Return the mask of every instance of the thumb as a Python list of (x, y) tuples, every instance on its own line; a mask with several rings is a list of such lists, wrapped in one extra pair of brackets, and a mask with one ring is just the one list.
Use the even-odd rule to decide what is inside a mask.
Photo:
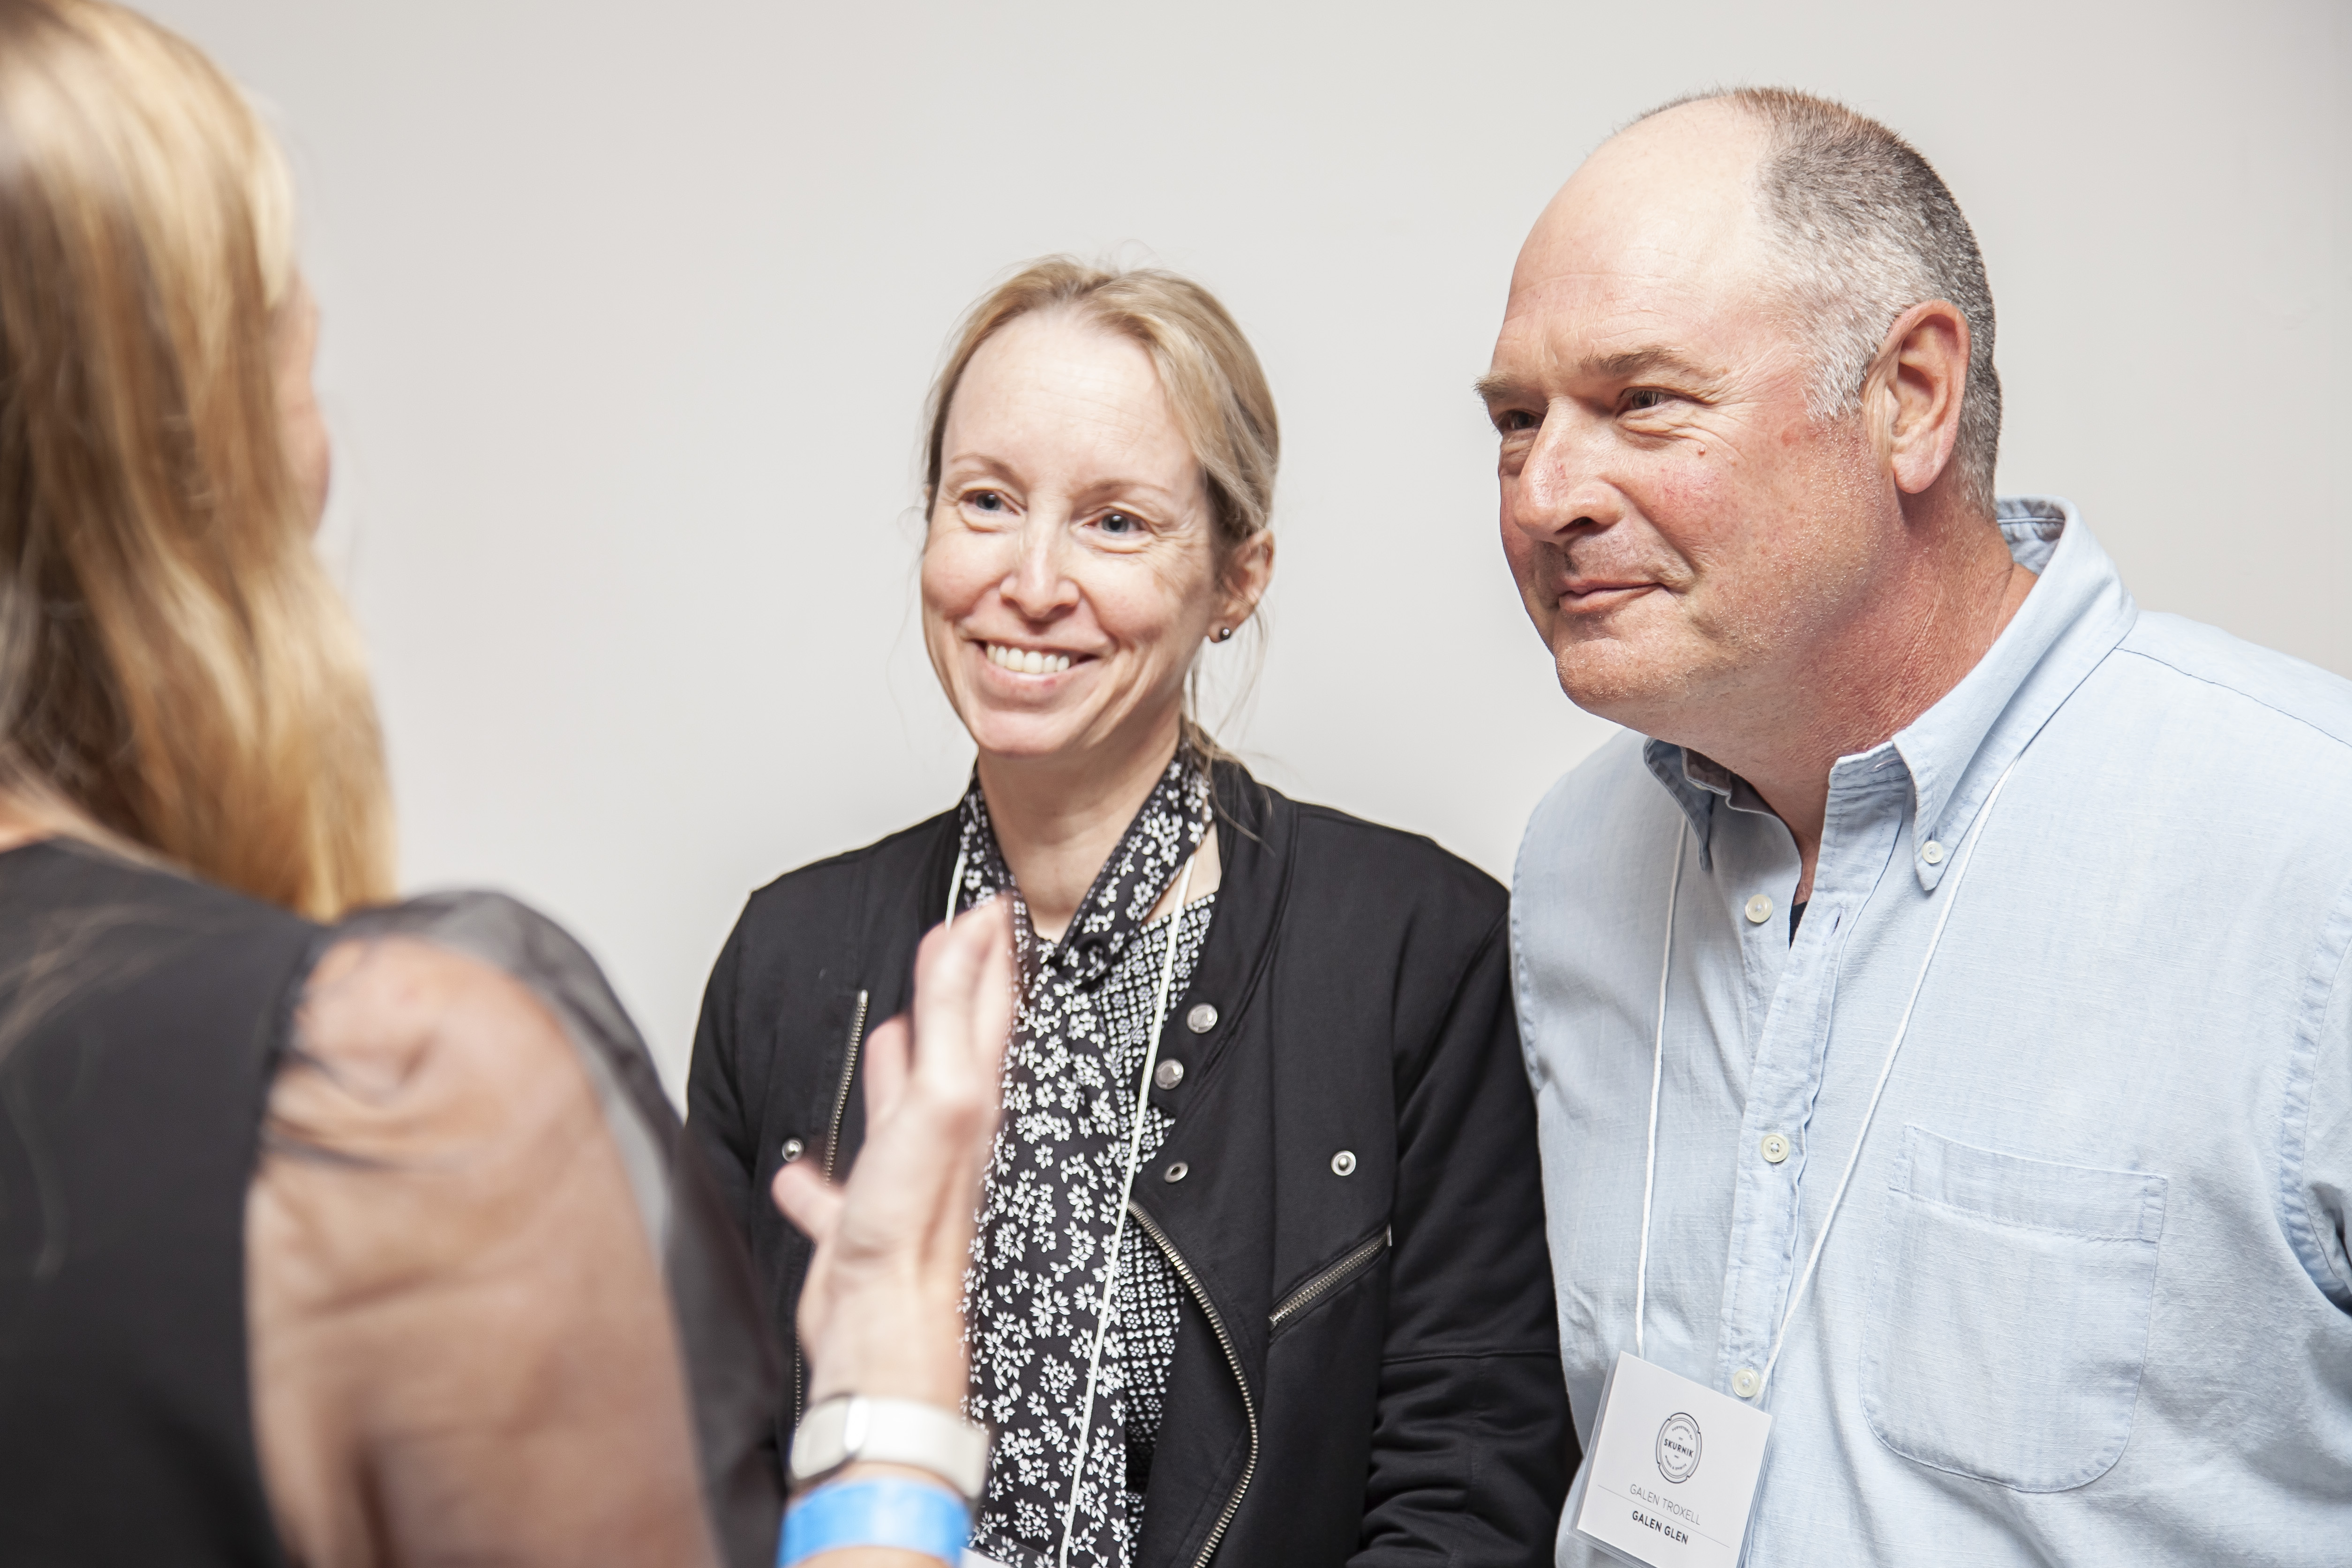
[(781, 1168), (772, 1185), (772, 1197), (779, 1209), (820, 1248), (830, 1239), (838, 1224), (845, 1201), (841, 1189), (829, 1184), (805, 1164), (793, 1164)]

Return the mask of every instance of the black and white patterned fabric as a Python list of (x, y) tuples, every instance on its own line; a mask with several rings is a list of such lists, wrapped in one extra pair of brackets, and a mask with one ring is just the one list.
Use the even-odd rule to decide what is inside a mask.
[[(1104, 866), (1061, 939), (1038, 939), (996, 842), (976, 779), (961, 803), (960, 910), (1003, 893), (1012, 895), (1024, 991), (1006, 1064), (1003, 1116), (987, 1176), (964, 1302), (973, 1375), (968, 1411), (996, 1433), (990, 1477), (975, 1521), (971, 1550), (1009, 1568), (1128, 1568), (1132, 1553), (1178, 1331), (1181, 1287), (1159, 1249), (1131, 1222), (1120, 1239), (1110, 1328), (1104, 1344), (1083, 1457), (1076, 1451), (1108, 1250), (1121, 1213), (1136, 1097), (1155, 1029), (1154, 1004), (1170, 940), (1177, 945), (1170, 1002), (1181, 997), (1207, 936), (1213, 896), (1146, 925), (1144, 922), (1209, 830), (1212, 805), (1207, 774), (1189, 749), (1181, 749)], [(1148, 1111), (1140, 1148), (1148, 1163), (1173, 1123), (1155, 1106)], [(1076, 1479), (1066, 1559), (1061, 1538)]]

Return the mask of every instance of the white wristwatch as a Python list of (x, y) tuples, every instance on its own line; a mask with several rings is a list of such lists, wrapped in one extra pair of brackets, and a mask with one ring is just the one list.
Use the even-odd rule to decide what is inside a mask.
[(796, 1428), (790, 1452), (789, 1472), (794, 1489), (815, 1485), (854, 1461), (886, 1462), (920, 1469), (938, 1477), (970, 1502), (976, 1500), (985, 1487), (991, 1438), (988, 1431), (940, 1406), (918, 1401), (856, 1396), (835, 1396), (809, 1409)]

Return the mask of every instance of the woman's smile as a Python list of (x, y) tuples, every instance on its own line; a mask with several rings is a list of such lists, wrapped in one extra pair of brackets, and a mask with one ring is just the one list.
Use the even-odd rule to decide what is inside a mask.
[(1012, 675), (1023, 677), (1048, 677), (1066, 673), (1076, 664), (1092, 662), (1093, 655), (981, 640), (974, 643), (989, 664)]

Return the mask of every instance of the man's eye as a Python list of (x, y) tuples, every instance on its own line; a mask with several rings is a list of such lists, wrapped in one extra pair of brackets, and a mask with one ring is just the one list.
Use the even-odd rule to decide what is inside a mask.
[(1507, 410), (1496, 415), (1494, 422), (1499, 434), (1506, 435), (1532, 432), (1539, 427), (1540, 420), (1536, 414), (1524, 410)]
[(1661, 389), (1650, 388), (1635, 388), (1624, 393), (1622, 400), (1622, 406), (1627, 412), (1647, 412), (1660, 407), (1669, 401), (1671, 395)]

